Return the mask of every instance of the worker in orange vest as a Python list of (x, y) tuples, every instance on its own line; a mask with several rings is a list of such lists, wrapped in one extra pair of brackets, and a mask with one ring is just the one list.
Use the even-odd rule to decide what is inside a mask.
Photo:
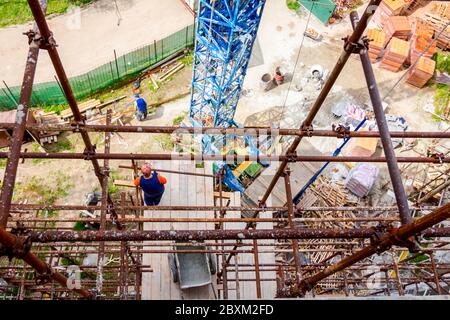
[(165, 190), (164, 186), (167, 182), (166, 178), (160, 175), (154, 170), (152, 171), (151, 165), (149, 163), (145, 163), (141, 168), (142, 176), (135, 178), (134, 184), (142, 189), (144, 194), (144, 199), (145, 205), (150, 206), (155, 206), (159, 204)]

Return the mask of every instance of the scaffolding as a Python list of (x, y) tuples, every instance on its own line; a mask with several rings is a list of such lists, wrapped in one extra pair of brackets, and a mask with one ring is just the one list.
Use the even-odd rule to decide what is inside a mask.
[[(300, 129), (279, 129), (275, 134), (295, 137), (284, 155), (232, 156), (231, 160), (280, 161), (280, 165), (259, 204), (253, 207), (233, 204), (222, 188), (223, 172), (211, 174), (171, 170), (171, 174), (197, 176), (213, 180), (215, 204), (202, 206), (189, 205), (187, 199), (181, 198), (178, 206), (145, 206), (138, 187), (132, 192), (123, 192), (113, 197), (108, 192), (110, 161), (124, 160), (132, 162), (127, 167), (137, 172), (137, 160), (182, 161), (190, 162), (230, 160), (230, 156), (178, 154), (122, 154), (112, 152), (110, 141), (112, 132), (132, 132), (136, 134), (171, 133), (177, 131), (179, 127), (123, 126), (111, 125), (111, 111), (105, 125), (87, 125), (79, 110), (45, 17), (46, 1), (28, 0), (36, 24), (30, 33), (30, 45), (10, 151), (0, 154), (7, 162), (0, 198), (0, 296), (5, 299), (142, 299), (143, 277), (154, 271), (152, 265), (143, 263), (146, 255), (200, 252), (195, 248), (200, 242), (207, 248), (201, 251), (216, 255), (218, 271), (213, 288), (218, 299), (249, 298), (241, 295), (240, 287), (252, 285), (256, 298), (323, 296), (329, 295), (354, 296), (424, 294), (418, 286), (424, 284), (431, 295), (448, 295), (450, 264), (438, 260), (437, 256), (448, 251), (450, 229), (446, 221), (450, 216), (450, 203), (436, 206), (423, 206), (425, 194), (420, 194), (422, 201), (413, 206), (408, 204), (398, 163), (445, 167), (450, 161), (448, 155), (430, 155), (426, 157), (396, 157), (390, 137), (450, 138), (449, 132), (388, 132), (378, 91), (366, 50), (367, 43), (361, 40), (369, 17), (381, 0), (372, 0), (360, 20), (355, 13), (350, 14), (355, 31), (345, 41), (344, 51)], [(294, 206), (289, 164), (299, 162), (387, 162), (397, 203), (397, 207)], [(101, 205), (58, 205), (11, 203), (20, 160), (41, 158), (64, 159), (80, 159), (91, 162), (102, 191)], [(352, 53), (360, 56), (380, 132), (350, 132), (314, 130), (311, 123)], [(36, 66), (41, 49), (48, 52), (60, 83), (74, 116), (71, 125), (30, 126), (26, 123)], [(297, 155), (296, 150), (302, 140), (314, 136), (325, 136), (331, 138), (357, 137), (381, 138), (385, 157), (342, 157)], [(49, 131), (72, 131), (81, 135), (86, 148), (84, 153), (42, 153), (21, 151), (25, 129), (33, 129)], [(183, 128), (185, 135), (202, 134), (265, 135), (274, 133), (268, 128)], [(53, 217), (41, 213), (51, 211), (97, 210), (101, 216), (94, 218), (70, 218), (64, 215)], [(284, 183), (286, 202), (284, 206), (271, 206), (267, 201), (280, 177)], [(206, 212), (205, 217), (149, 216), (144, 213), (149, 212)], [(89, 132), (105, 132), (104, 152), (98, 153), (89, 136)], [(70, 225), (74, 222), (99, 224), (98, 230), (74, 231)], [(160, 230), (144, 228), (144, 223), (164, 222), (177, 227)], [(214, 224), (214, 229), (185, 230), (179, 227), (187, 223), (197, 225)], [(94, 263), (85, 263), (86, 254), (96, 254)], [(275, 258), (268, 262), (263, 257), (269, 253)], [(354, 216), (359, 212), (368, 212), (367, 216)], [(385, 259), (370, 260), (375, 254)], [(421, 216), (413, 219), (413, 210)], [(9, 124), (0, 124), (1, 128), (9, 128)], [(327, 216), (317, 216), (321, 212), (327, 212)], [(267, 290), (269, 282), (274, 290)], [(370, 284), (375, 277), (376, 286)]]

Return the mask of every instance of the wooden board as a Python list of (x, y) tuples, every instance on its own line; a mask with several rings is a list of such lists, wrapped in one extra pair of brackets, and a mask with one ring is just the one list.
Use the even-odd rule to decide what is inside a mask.
[[(257, 294), (255, 275), (255, 271), (250, 271), (249, 268), (244, 266), (240, 267), (238, 265), (237, 276), (235, 271), (227, 273), (228, 281), (228, 293), (229, 299), (257, 299)], [(261, 299), (273, 299), (276, 294), (276, 283), (275, 281), (276, 275), (275, 271), (264, 271), (260, 270), (260, 278), (265, 280), (260, 282), (261, 294)], [(259, 256), (259, 264), (275, 264), (275, 256), (273, 252), (274, 246), (258, 246)], [(235, 261), (243, 265), (254, 265), (254, 255), (251, 253), (239, 253), (230, 260), (230, 265), (234, 270), (235, 266)], [(224, 229), (233, 230), (241, 230), (245, 228), (246, 224), (245, 222), (224, 223)], [(231, 202), (229, 206), (241, 206), (239, 192), (235, 192)], [(257, 229), (273, 229), (273, 222), (265, 222), (257, 224)], [(241, 212), (231, 211), (226, 214), (226, 218), (241, 218)], [(242, 247), (241, 250), (253, 250), (253, 240), (244, 240), (242, 241), (249, 246)], [(263, 218), (272, 218), (272, 212), (264, 212), (259, 215)], [(258, 244), (272, 244), (274, 240), (258, 240)], [(233, 239), (225, 242), (235, 242)], [(272, 205), (269, 200), (267, 205)], [(252, 281), (244, 281), (248, 279)]]
[[(153, 273), (144, 273), (142, 283), (142, 300), (157, 299), (213, 299), (214, 295), (210, 286), (181, 290), (178, 284), (172, 281), (168, 264), (167, 254), (152, 253), (154, 254), (144, 254), (144, 264), (150, 264), (153, 269)], [(211, 177), (201, 177), (170, 173), (160, 173), (168, 179), (165, 192), (161, 201), (160, 205), (185, 206), (213, 206), (213, 182)], [(195, 230), (214, 229), (214, 223), (204, 223), (182, 222), (180, 223), (144, 223), (144, 230), (183, 230)], [(204, 169), (196, 169), (194, 163), (190, 161), (165, 161), (153, 162), (153, 166), (162, 169), (188, 172), (211, 173), (211, 166), (206, 164)], [(213, 217), (213, 212), (197, 211), (145, 211), (145, 217), (153, 217), (202, 218)], [(212, 280), (213, 284), (216, 284), (215, 275)], [(161, 247), (148, 247), (146, 248), (159, 249)], [(168, 245), (172, 242), (166, 242)]]

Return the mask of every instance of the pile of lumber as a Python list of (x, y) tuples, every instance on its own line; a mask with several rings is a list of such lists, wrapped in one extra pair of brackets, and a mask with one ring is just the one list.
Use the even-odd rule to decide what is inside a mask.
[(433, 2), (432, 7), (432, 12), (441, 17), (446, 19), (450, 19), (450, 3), (446, 3), (442, 1), (436, 1), (438, 2)]
[(422, 88), (433, 76), (436, 64), (434, 60), (426, 57), (420, 57), (418, 61), (414, 66), (410, 68), (407, 75), (406, 82), (410, 84), (419, 88)]
[[(43, 112), (38, 112), (34, 115), (38, 125), (58, 125), (63, 124), (63, 122), (58, 115), (54, 112), (45, 113)], [(38, 136), (39, 142), (42, 146), (46, 143), (50, 143), (57, 142), (60, 131), (39, 131)]]
[(403, 16), (392, 16), (388, 18), (387, 19), (384, 26), (384, 28), (388, 41), (393, 37), (395, 37), (404, 40), (409, 40), (409, 39), (411, 35), (411, 26), (407, 17)]
[(381, 68), (395, 72), (399, 72), (402, 67), (409, 54), (410, 47), (409, 42), (393, 37), (386, 48), (385, 53), (381, 61), (380, 68)]
[(414, 64), (419, 57), (421, 55), (428, 58), (432, 58), (436, 51), (436, 42), (432, 40), (434, 32), (433, 28), (425, 20), (417, 18), (413, 21), (412, 28), (412, 36), (410, 42), (410, 55), (406, 62), (409, 64)]
[(172, 76), (179, 71), (184, 68), (184, 64), (180, 62), (177, 62), (172, 65), (167, 66), (166, 68), (162, 67), (161, 70), (162, 71), (159, 75), (158, 73), (157, 81), (162, 82), (163, 82), (168, 79)]
[(431, 26), (435, 32), (435, 37), (437, 37), (437, 46), (442, 49), (446, 50), (450, 49), (450, 25), (447, 25), (449, 18), (442, 17), (438, 15), (427, 12), (425, 15), (426, 20)]
[(401, 14), (403, 10), (409, 6), (411, 0), (383, 0), (375, 12), (373, 16), (373, 21), (380, 27), (384, 28), (388, 18), (392, 16), (396, 16)]
[(380, 29), (369, 29), (367, 32), (367, 37), (370, 41), (369, 43), (368, 54), (370, 59), (372, 63), (376, 62), (379, 57), (381, 57), (385, 44), (386, 35), (384, 31)]
[(372, 188), (375, 182), (378, 177), (379, 171), (378, 167), (369, 163), (359, 163), (349, 172), (349, 176), (347, 177), (345, 186), (348, 190), (354, 194), (359, 197), (364, 197), (368, 195)]
[[(96, 99), (91, 99), (79, 104), (78, 107), (79, 110), (82, 114), (92, 110), (101, 105), (100, 101)], [(70, 120), (73, 116), (72, 110), (69, 108), (70, 109), (63, 110), (60, 115), (63, 120), (66, 121)]]

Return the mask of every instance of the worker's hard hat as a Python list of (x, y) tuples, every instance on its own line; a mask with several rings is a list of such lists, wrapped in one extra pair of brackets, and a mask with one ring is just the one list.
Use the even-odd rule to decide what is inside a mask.
[(143, 174), (150, 174), (151, 170), (151, 166), (150, 163), (145, 163), (141, 166), (141, 170)]

